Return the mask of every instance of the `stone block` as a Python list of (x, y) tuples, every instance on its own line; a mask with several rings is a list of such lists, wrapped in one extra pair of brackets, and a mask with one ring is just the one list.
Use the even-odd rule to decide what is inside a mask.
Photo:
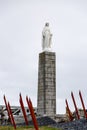
[[(39, 114), (44, 114), (51, 115), (56, 114), (56, 71), (55, 73), (56, 69), (56, 57), (54, 52), (42, 52), (44, 53), (40, 53), (39, 56), (39, 68), (38, 72), (39, 70), (38, 75), (38, 97), (37, 106)], [(55, 101), (54, 102), (54, 103), (51, 102)]]

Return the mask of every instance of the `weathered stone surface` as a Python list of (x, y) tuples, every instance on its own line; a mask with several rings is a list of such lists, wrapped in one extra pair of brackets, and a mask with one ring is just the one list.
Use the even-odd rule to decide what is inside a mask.
[(61, 128), (63, 130), (87, 130), (87, 120), (85, 119), (79, 119), (81, 120), (77, 120), (70, 122), (61, 123), (57, 123), (53, 125), (52, 126), (52, 127)]
[[(40, 53), (39, 56), (39, 65), (38, 80), (38, 99), (37, 103), (38, 113), (42, 115), (45, 114), (49, 116), (52, 115), (56, 114), (56, 57), (54, 52), (42, 52), (44, 53)], [(42, 100), (43, 98), (43, 102)]]

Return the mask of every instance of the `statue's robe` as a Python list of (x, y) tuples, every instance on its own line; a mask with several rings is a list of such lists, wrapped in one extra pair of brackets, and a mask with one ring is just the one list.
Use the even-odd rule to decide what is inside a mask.
[(42, 49), (45, 50), (49, 50), (50, 47), (51, 49), (51, 37), (52, 35), (50, 31), (49, 27), (47, 27), (45, 26), (42, 33)]

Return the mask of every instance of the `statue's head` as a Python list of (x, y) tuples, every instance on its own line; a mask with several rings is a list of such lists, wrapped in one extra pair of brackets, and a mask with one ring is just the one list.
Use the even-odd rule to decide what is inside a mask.
[(49, 23), (46, 23), (45, 26), (49, 26)]

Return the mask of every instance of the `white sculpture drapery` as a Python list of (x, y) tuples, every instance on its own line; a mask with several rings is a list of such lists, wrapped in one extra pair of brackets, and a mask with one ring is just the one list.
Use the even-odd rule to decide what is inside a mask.
[(50, 51), (51, 50), (52, 40), (52, 35), (49, 27), (49, 23), (46, 23), (44, 28), (42, 32), (42, 50), (45, 51)]

